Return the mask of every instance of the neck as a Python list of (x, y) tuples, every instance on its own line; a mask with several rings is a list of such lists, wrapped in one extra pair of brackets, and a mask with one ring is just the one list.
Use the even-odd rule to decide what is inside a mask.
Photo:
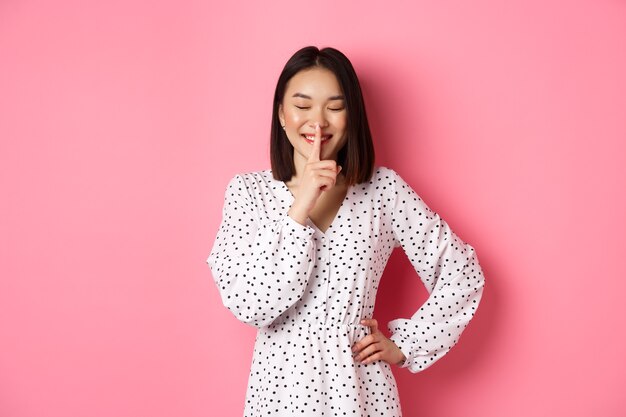
[(305, 168), (307, 161), (307, 160), (303, 158), (300, 154), (296, 153), (294, 153), (294, 164), (295, 172), (291, 179), (291, 183), (297, 184), (299, 183)]

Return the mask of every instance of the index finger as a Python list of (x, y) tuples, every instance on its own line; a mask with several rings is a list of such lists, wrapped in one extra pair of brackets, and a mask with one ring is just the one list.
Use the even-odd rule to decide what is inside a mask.
[(321, 129), (319, 125), (320, 124), (316, 124), (315, 130), (316, 130), (311, 153), (309, 157), (309, 162), (316, 162), (320, 161), (321, 145)]

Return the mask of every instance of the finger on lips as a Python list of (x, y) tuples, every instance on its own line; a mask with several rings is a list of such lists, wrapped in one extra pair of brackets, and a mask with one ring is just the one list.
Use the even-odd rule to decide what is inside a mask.
[(321, 129), (318, 124), (316, 124), (315, 131), (316, 131), (313, 143), (313, 147), (309, 160), (312, 161), (320, 161), (321, 147)]

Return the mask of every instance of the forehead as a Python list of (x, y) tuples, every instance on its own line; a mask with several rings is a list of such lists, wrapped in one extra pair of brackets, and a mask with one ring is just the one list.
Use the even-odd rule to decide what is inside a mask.
[(316, 99), (316, 98), (323, 99), (329, 96), (341, 94), (342, 92), (338, 81), (334, 73), (327, 69), (318, 67), (315, 67), (300, 71), (293, 76), (287, 83), (285, 96), (290, 97), (295, 93), (302, 93)]

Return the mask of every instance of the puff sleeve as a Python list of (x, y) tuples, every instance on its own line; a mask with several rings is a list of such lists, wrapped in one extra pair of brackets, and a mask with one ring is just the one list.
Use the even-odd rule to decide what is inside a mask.
[(397, 345), (407, 358), (402, 366), (415, 373), (425, 370), (449, 351), (458, 341), (461, 334), (475, 314), (483, 293), (484, 285), (484, 276), (473, 247), (456, 236), (449, 226), (437, 213), (430, 209), (416, 192), (393, 170), (395, 197), (393, 205), (392, 224), (395, 247), (402, 247), (429, 293), (429, 298), (413, 315), (410, 319), (399, 318), (389, 322), (388, 327), (392, 334), (391, 339)]
[(207, 262), (218, 287), (223, 304), (241, 321), (259, 328), (271, 324), (277, 317), (300, 299), (304, 292), (313, 268), (316, 248), (312, 238), (313, 230), (310, 226), (301, 225), (286, 214), (276, 220), (264, 219), (255, 203), (254, 195), (249, 192), (242, 175), (236, 175), (228, 184), (225, 195), (221, 223)]

